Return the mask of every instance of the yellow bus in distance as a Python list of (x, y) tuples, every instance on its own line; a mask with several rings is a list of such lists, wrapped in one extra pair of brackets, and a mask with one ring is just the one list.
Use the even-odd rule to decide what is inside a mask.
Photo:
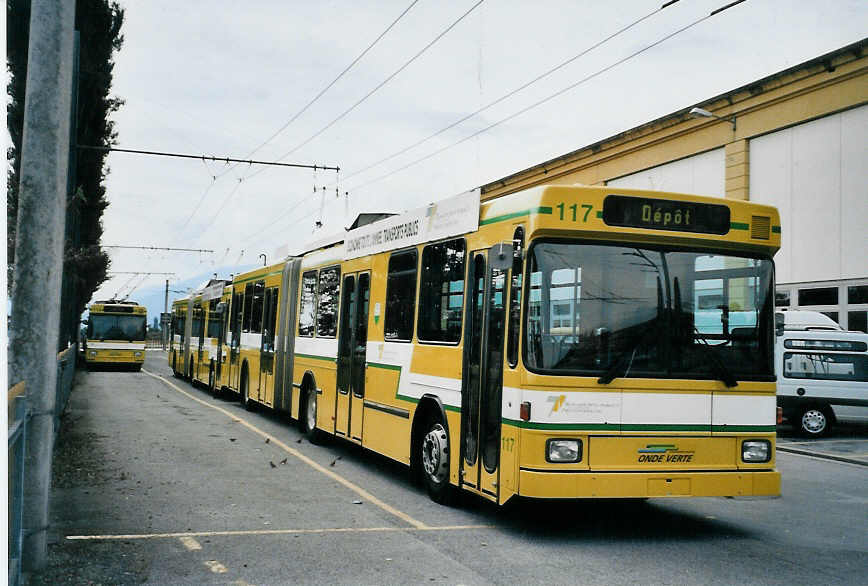
[(95, 302), (88, 307), (89, 315), (87, 321), (85, 348), (84, 354), (87, 366), (105, 365), (126, 366), (139, 370), (144, 362), (147, 327), (147, 309), (131, 301), (108, 300)]
[(619, 498), (780, 495), (780, 473), (775, 469), (774, 256), (780, 245), (780, 218), (775, 208), (748, 202), (673, 193), (614, 188), (552, 185), (537, 187), (482, 202), (478, 190), (398, 215), (360, 217), (350, 230), (315, 243), (276, 264), (235, 276), (215, 308), (214, 317), (223, 324), (215, 354), (222, 367), (213, 384), (237, 393), (247, 407), (261, 405), (296, 418), (312, 442), (334, 435), (410, 466), (437, 502), (448, 502), (460, 489), (501, 504), (516, 496), (539, 498)]

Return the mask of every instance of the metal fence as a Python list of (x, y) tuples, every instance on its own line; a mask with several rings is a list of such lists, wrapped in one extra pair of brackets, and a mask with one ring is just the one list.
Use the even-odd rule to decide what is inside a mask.
[(8, 496), (8, 579), (9, 585), (16, 585), (20, 582), (22, 538), (24, 470), (25, 444), (26, 440), (27, 424), (29, 417), (27, 403), (25, 395), (25, 386), (22, 382), (15, 385), (9, 390), (8, 401), (8, 476), (7, 480)]
[[(26, 448), (30, 411), (24, 382), (19, 382), (10, 388), (8, 394), (8, 476), (7, 480), (8, 496), (8, 584), (16, 586), (21, 583), (22, 549), (24, 520), (23, 515), (23, 504)], [(78, 345), (73, 345), (57, 355), (57, 376), (54, 426), (56, 439), (61, 416), (68, 402), (75, 376)]]

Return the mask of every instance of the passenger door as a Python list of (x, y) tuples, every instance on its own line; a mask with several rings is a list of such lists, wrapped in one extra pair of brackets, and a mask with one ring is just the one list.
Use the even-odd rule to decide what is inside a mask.
[(341, 303), (337, 365), (337, 397), (335, 417), (336, 433), (342, 435), (357, 443), (362, 442), (362, 423), (366, 367), (367, 328), (370, 292), (370, 274), (366, 272), (344, 276)]
[(507, 271), (489, 266), (487, 251), (476, 251), (471, 254), (465, 333), (466, 332), (462, 389), (461, 482), (494, 499), (498, 498), (502, 383), (504, 335), (506, 321), (505, 300)]
[(275, 286), (265, 289), (262, 333), (260, 347), (260, 364), (258, 400), (269, 406), (273, 405), (274, 378), (275, 332), (279, 289)]

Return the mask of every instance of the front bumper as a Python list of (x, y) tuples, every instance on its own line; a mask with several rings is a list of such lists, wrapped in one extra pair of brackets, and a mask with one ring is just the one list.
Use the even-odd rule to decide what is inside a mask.
[(777, 470), (749, 470), (714, 472), (685, 471), (681, 472), (555, 472), (519, 469), (519, 495), (535, 498), (630, 498), (702, 496), (707, 497), (780, 496), (781, 476)]

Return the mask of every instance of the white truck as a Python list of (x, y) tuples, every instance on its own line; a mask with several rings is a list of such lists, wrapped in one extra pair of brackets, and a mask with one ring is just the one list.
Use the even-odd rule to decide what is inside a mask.
[(777, 377), (777, 401), (785, 416), (804, 436), (817, 437), (826, 434), (835, 422), (843, 419), (868, 421), (868, 334), (845, 331), (829, 318), (816, 312), (790, 311), (779, 313), (775, 353), (775, 369)]

